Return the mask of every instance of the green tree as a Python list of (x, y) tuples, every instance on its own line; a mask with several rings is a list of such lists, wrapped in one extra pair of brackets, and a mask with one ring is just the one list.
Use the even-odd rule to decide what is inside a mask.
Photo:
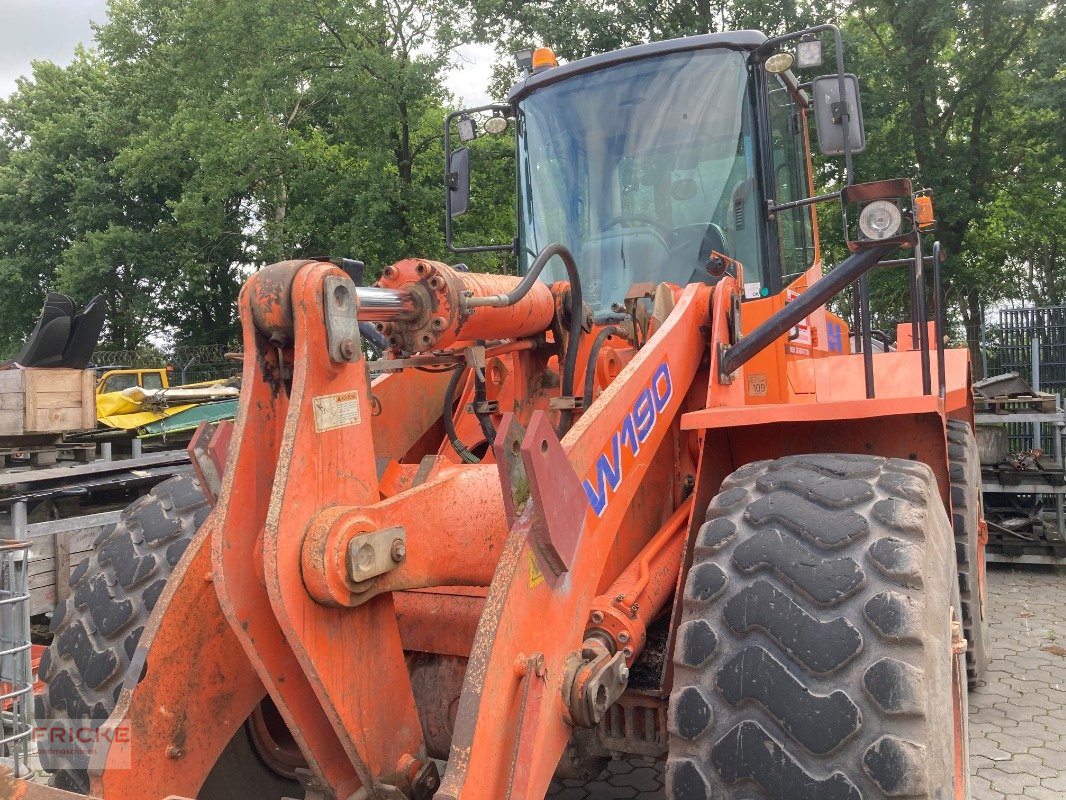
[(113, 161), (128, 139), (131, 120), (123, 116), (115, 101), (115, 86), (106, 63), (90, 53), (80, 50), (71, 66), (63, 68), (44, 62), (35, 63), (34, 81), (21, 81), (16, 95), (0, 106), (0, 137), (5, 145), (0, 154), (0, 300), (7, 311), (0, 323), (0, 339), (8, 351), (15, 350), (28, 331), (48, 288), (59, 288), (82, 300), (101, 292), (108, 298), (108, 338), (124, 347), (133, 346), (158, 326), (156, 289), (163, 271), (152, 237), (163, 221), (161, 196), (132, 190)]
[(1022, 177), (1014, 186), (1023, 194), (1040, 191), (1040, 179), (1031, 179), (1025, 165), (1034, 148), (1042, 144), (1041, 126), (1033, 124), (1030, 93), (1045, 82), (1033, 59), (1042, 46), (1054, 5), (1046, 0), (986, 0), (962, 5), (941, 0), (919, 3), (912, 0), (861, 0), (850, 5), (847, 24), (859, 73), (868, 76), (864, 100), (876, 111), (866, 119), (871, 147), (862, 158), (863, 175), (875, 178), (907, 173), (934, 191), (939, 236), (950, 259), (945, 268), (945, 293), (960, 315), (978, 365), (977, 345), (984, 307), (1005, 297), (1018, 283), (1018, 263), (1002, 257), (1003, 239), (994, 245), (987, 230), (977, 232), (1009, 176)]

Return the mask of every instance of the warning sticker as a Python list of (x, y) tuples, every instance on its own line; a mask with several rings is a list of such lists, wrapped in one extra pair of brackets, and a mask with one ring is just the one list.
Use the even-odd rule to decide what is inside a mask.
[(361, 418), (359, 400), (359, 393), (356, 389), (345, 392), (329, 395), (315, 397), (313, 402), (316, 432), (322, 432), (342, 427), (360, 424)]
[(544, 582), (544, 576), (536, 561), (535, 557), (532, 551), (528, 551), (529, 573), (529, 587), (532, 589)]

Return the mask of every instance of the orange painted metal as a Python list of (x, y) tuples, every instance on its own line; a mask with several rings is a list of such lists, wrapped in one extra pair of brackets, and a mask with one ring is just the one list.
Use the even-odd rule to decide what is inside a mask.
[[(590, 632), (634, 660), (643, 647), (647, 626), (677, 594), (695, 527), (691, 509), (704, 505), (728, 472), (749, 461), (796, 452), (875, 452), (928, 462), (947, 491), (944, 416), (968, 414), (968, 364), (966, 351), (947, 351), (947, 401), (921, 396), (917, 352), (875, 355), (876, 399), (865, 399), (861, 357), (828, 353), (824, 326), (839, 321), (820, 311), (809, 319), (810, 342), (804, 354), (785, 336), (724, 383), (718, 381), (718, 343), (729, 344), (738, 280), (725, 275), (716, 286), (658, 287), (653, 335), (638, 349), (622, 339), (610, 342), (593, 365), (601, 392), (560, 441), (551, 400), (559, 394), (559, 352), (551, 326), (567, 288), (538, 284), (516, 307), (462, 309), (462, 291), (481, 297), (509, 292), (518, 278), (459, 273), (444, 264), (412, 259), (387, 268), (381, 285), (409, 290), (425, 314), (387, 328), (395, 349), (416, 352), (480, 339), (509, 341), (489, 347), (483, 369), (494, 442), (469, 409), (474, 390), (472, 372), (460, 383), (453, 408), (443, 408), (450, 374), (409, 369), (370, 380), (363, 360), (331, 361), (325, 282), (345, 278), (332, 263), (287, 261), (253, 275), (241, 295), (245, 364), (241, 401), (217, 508), (191, 545), (143, 638), (149, 670), (139, 686), (124, 692), (114, 721), (139, 726), (131, 771), (107, 770), (93, 785), (105, 797), (157, 798), (174, 791), (192, 797), (234, 731), (268, 692), (309, 767), (314, 786), (342, 798), (383, 781), (407, 790), (419, 764), (451, 743), (450, 759), (435, 800), (492, 800), (542, 797), (573, 731), (562, 688)], [(349, 550), (383, 532), (403, 537), (404, 549), (382, 573), (356, 584), (348, 573)], [(443, 436), (443, 414), (452, 414), (460, 440), (485, 452), (482, 463), (464, 464)], [(787, 301), (783, 296), (744, 304), (745, 330)], [(191, 674), (152, 667), (191, 658), (207, 667)], [(594, 331), (579, 348), (578, 385), (589, 361)], [(182, 726), (155, 717), (160, 707), (183, 710)], [(449, 691), (431, 690), (438, 666), (452, 677)], [(671, 691), (668, 658), (659, 697)], [(814, 267), (795, 287), (817, 279)]]
[[(446, 466), (432, 475), (425, 483), (376, 503), (359, 506), (338, 506), (323, 510), (310, 521), (302, 558), (304, 579), (308, 591), (320, 601), (340, 606), (356, 606), (386, 592), (436, 586), (489, 586), (508, 534), (501, 491), (493, 465)], [(345, 554), (354, 538), (402, 523), (407, 537), (406, 560), (402, 565), (372, 580), (371, 585), (356, 593), (345, 573)]]
[[(627, 449), (619, 455), (622, 476), (599, 515), (589, 508), (570, 571), (572, 577), (553, 588), (539, 576), (528, 527), (529, 512), (519, 515), (497, 567), (469, 661), (448, 767), (436, 800), (495, 800), (507, 796), (511, 757), (519, 734), (518, 719), (521, 704), (520, 677), (503, 665), (515, 664), (524, 653), (542, 653), (546, 664), (544, 700), (546, 706), (535, 730), (522, 729), (522, 736), (535, 736), (529, 757), (529, 784), (521, 788), (531, 796), (543, 796), (570, 734), (560, 694), (565, 661), (582, 643), (587, 612), (596, 594), (592, 577), (600, 573), (612, 547), (617, 527), (669, 425), (652, 425), (637, 453)], [(672, 315), (598, 399), (603, 407), (617, 409), (617, 414), (585, 415), (561, 441), (579, 480), (597, 481), (597, 463), (607, 447), (613, 451), (620, 417), (628, 415), (665, 364), (670, 377), (670, 393), (660, 412), (665, 421), (676, 415), (696, 373), (705, 348), (701, 328), (707, 323), (711, 290), (705, 286), (690, 286), (680, 297)]]
[(442, 588), (395, 592), (394, 599), (402, 643), (405, 651), (467, 657), (471, 651), (478, 623), (484, 610), (486, 589), (481, 587), (455, 587)]
[[(345, 276), (333, 264), (317, 263), (300, 270), (293, 280), (291, 292), (295, 331), (292, 380), (269, 509), (262, 536), (263, 573), (272, 611), (314, 694), (364, 788), (379, 780), (405, 785), (409, 760), (423, 752), (421, 730), (405, 665), (391, 595), (373, 598), (355, 611), (316, 603), (304, 586), (301, 555), (305, 539), (316, 532), (308, 526), (320, 510), (333, 503), (368, 503), (378, 498), (367, 372), (362, 362), (337, 364), (329, 360), (325, 314), (325, 278)], [(273, 686), (284, 698), (289, 687), (280, 681)], [(323, 416), (323, 404), (338, 410), (333, 416)]]
[(4, 769), (0, 769), (0, 797), (4, 800), (84, 800), (84, 795), (68, 792), (46, 785), (26, 780), (16, 780)]
[(241, 314), (246, 355), (239, 408), (219, 504), (207, 524), (212, 541), (215, 582), (219, 600), (249, 662), (272, 697), (278, 712), (288, 725), (317, 782), (342, 794), (354, 792), (360, 784), (348, 755), (322, 709), (275, 616), (265, 587), (262, 536), (269, 510), (289, 400), (286, 377), (291, 372), (292, 352), (276, 348), (260, 331), (262, 308), (286, 310), (287, 341), (292, 341), (293, 327), (290, 271), (287, 263), (262, 270), (251, 278), (241, 294)]
[(592, 604), (586, 635), (601, 631), (609, 636), (614, 643), (614, 649), (624, 651), (628, 663), (632, 664), (644, 647), (648, 625), (660, 612), (674, 591), (685, 548), (692, 509), (690, 497), (672, 514), (663, 527), (648, 543), (636, 558), (611, 585), (607, 592), (597, 597)]
[[(934, 413), (945, 415), (970, 403), (968, 350), (945, 350), (946, 400), (942, 405), (935, 395), (922, 395), (920, 385), (920, 353), (913, 351), (882, 353), (875, 357), (875, 399), (866, 399), (863, 377), (863, 363), (860, 355), (808, 360), (807, 366), (814, 391), (808, 395), (792, 395), (787, 402), (769, 405), (747, 403), (741, 390), (748, 373), (744, 367), (731, 385), (719, 387), (712, 383), (707, 408), (685, 414), (681, 426), (688, 430), (783, 422), (800, 423), (819, 420), (871, 419), (895, 414)], [(938, 379), (933, 363), (933, 383)]]
[(194, 538), (167, 583), (142, 634), (132, 662), (134, 670), (143, 662), (144, 675), (134, 688), (124, 687), (105, 727), (113, 731), (125, 726), (129, 735), (115, 736), (108, 752), (95, 754), (89, 768), (93, 795), (126, 800), (157, 800), (173, 793), (193, 798), (230, 739), (263, 697), (264, 690), (220, 608), (213, 583), (210, 547), (211, 525), (205, 524)]
[(447, 347), (459, 341), (490, 340), (525, 337), (545, 331), (551, 323), (554, 313), (554, 302), (548, 286), (538, 281), (515, 305), (503, 308), (483, 307), (467, 310), (463, 307), (463, 295), (467, 293), (474, 297), (486, 297), (508, 293), (516, 287), (520, 279), (514, 276), (460, 272), (443, 263), (421, 259), (406, 259), (384, 269), (378, 285), (384, 288), (402, 289), (412, 292), (422, 313), (414, 321), (385, 323), (381, 325), (382, 332), (389, 338), (390, 346), (412, 353)]

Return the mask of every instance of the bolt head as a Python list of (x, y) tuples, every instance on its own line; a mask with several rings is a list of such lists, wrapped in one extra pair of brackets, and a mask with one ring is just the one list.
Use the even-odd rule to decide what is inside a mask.
[(618, 634), (618, 641), (623, 644), (629, 642), (630, 638), (629, 634), (625, 631), (623, 631)]
[(401, 563), (406, 558), (406, 546), (404, 540), (397, 538), (392, 542), (391, 553), (392, 560), (397, 563)]
[(594, 611), (591, 616), (592, 622), (598, 624), (602, 622), (604, 618), (602, 612), (598, 611)]
[(354, 581), (362, 580), (366, 572), (370, 570), (373, 566), (375, 561), (375, 554), (374, 547), (368, 542), (361, 542), (355, 550), (354, 554), (349, 553), (349, 577)]
[(347, 337), (341, 341), (339, 349), (340, 349), (341, 356), (347, 360), (353, 360), (358, 353), (358, 347), (354, 338), (352, 337)]

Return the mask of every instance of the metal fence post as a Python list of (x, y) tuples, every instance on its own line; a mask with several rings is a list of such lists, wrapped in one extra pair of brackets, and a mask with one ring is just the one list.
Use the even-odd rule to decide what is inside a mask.
[[(1031, 383), (1032, 389), (1036, 392), (1040, 391), (1040, 337), (1034, 337), (1030, 340), (1031, 352)], [(1041, 424), (1038, 422), (1033, 422), (1031, 431), (1032, 437), (1032, 444), (1031, 449), (1042, 449), (1042, 437)]]
[(33, 683), (28, 576), (30, 542), (14, 539), (0, 539), (0, 719), (4, 720), (0, 732), (0, 756), (5, 756), (12, 761), (11, 768), (16, 778), (29, 769), (29, 752), (33, 727)]

